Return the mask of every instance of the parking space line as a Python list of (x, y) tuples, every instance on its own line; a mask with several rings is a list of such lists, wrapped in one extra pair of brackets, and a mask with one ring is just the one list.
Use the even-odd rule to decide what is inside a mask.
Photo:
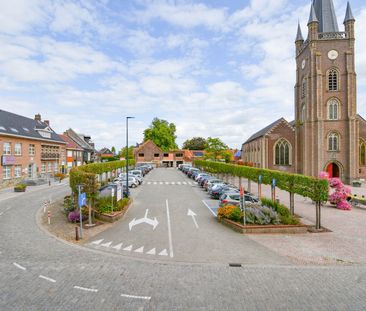
[(207, 207), (214, 216), (217, 217), (217, 215), (207, 203), (203, 200), (202, 199), (203, 204)]
[(174, 257), (173, 248), (172, 238), (171, 229), (170, 216), (169, 212), (169, 208), (168, 199), (166, 199), (166, 203), (167, 219), (168, 228), (169, 246), (169, 254), (172, 259)]

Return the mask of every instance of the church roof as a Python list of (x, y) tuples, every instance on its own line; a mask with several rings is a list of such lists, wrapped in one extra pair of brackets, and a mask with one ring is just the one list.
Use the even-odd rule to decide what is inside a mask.
[(284, 120), (286, 121), (285, 119), (281, 117), (281, 118), (268, 125), (268, 126), (262, 129), (251, 136), (249, 138), (245, 143), (248, 143), (258, 138), (263, 136), (268, 132), (276, 125), (280, 122)]
[(347, 2), (347, 8), (345, 17), (344, 22), (345, 23), (349, 21), (355, 21), (355, 19), (353, 15), (351, 7), (349, 2)]
[(316, 16), (319, 22), (318, 29), (319, 32), (339, 32), (339, 30), (336, 16), (334, 8), (333, 1), (331, 0), (313, 0), (313, 8), (314, 6)]

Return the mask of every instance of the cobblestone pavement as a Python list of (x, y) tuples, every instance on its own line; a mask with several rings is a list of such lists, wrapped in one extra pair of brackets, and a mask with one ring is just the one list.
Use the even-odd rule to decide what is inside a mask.
[(69, 244), (58, 240), (48, 235), (37, 225), (35, 216), (45, 198), (52, 194), (54, 198), (60, 198), (69, 191), (64, 186), (53, 187), (31, 192), (0, 202), (0, 210), (4, 212), (0, 217), (0, 310), (139, 310), (364, 310), (366, 303), (366, 269), (365, 265), (347, 266), (317, 266), (252, 264), (241, 267), (231, 267), (222, 263), (183, 263), (131, 258)]

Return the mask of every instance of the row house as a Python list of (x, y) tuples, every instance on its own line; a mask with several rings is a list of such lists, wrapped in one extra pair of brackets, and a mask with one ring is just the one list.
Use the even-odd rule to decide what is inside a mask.
[(75, 131), (70, 128), (64, 132), (64, 135), (68, 137), (74, 141), (83, 151), (82, 152), (82, 164), (85, 164), (95, 162), (97, 158), (95, 148), (90, 136), (85, 135), (81, 134), (77, 134)]
[(66, 143), (51, 129), (49, 120), (42, 121), (40, 114), (35, 115), (34, 119), (29, 118), (2, 110), (0, 110), (0, 154), (1, 158), (0, 185), (4, 185), (11, 184), (25, 178), (31, 179), (41, 177), (46, 177), (61, 171), (66, 164)]
[(66, 144), (66, 164), (65, 171), (63, 172), (67, 173), (74, 167), (81, 166), (83, 162), (83, 149), (76, 144), (72, 139), (65, 135), (61, 134), (59, 134), (59, 135), (63, 141), (64, 140)]

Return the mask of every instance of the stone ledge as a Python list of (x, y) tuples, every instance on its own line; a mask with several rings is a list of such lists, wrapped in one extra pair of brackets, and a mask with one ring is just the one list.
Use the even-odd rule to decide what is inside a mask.
[(99, 212), (95, 211), (95, 216), (96, 218), (106, 222), (112, 223), (116, 221), (117, 221), (123, 217), (132, 204), (132, 199), (130, 199), (130, 202), (125, 207), (122, 211), (114, 212), (111, 214), (97, 213)]
[(303, 224), (297, 225), (247, 225), (245, 226), (234, 221), (223, 218), (218, 221), (236, 231), (240, 233), (253, 234), (303, 234), (308, 232), (308, 226)]

